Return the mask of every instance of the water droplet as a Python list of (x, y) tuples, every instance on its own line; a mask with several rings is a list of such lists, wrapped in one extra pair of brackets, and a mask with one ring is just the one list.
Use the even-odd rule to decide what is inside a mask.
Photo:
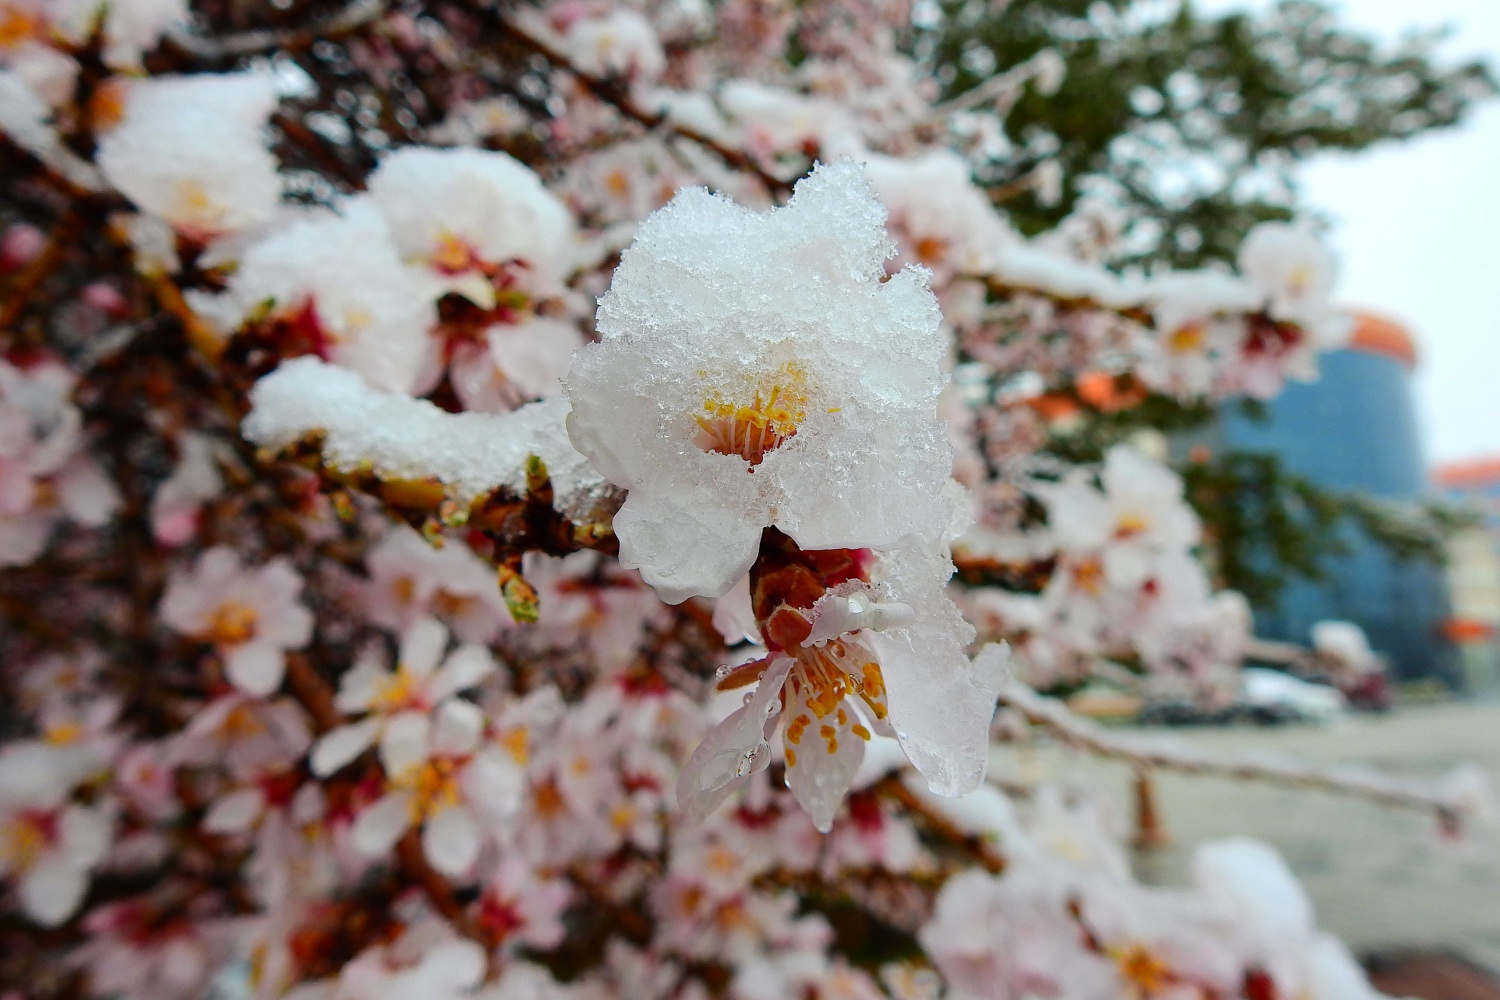
[(735, 668), (728, 664), (724, 664), (717, 667), (715, 671), (715, 679), (721, 681), (730, 675)]

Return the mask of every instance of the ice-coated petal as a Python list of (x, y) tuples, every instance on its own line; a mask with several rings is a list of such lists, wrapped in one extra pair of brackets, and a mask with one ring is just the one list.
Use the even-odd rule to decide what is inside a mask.
[(388, 793), (362, 811), (356, 818), (352, 828), (352, 841), (356, 852), (369, 857), (377, 857), (390, 851), (411, 825), (412, 813), (412, 794), (403, 790)]
[(257, 641), (244, 644), (231, 650), (225, 655), (225, 668), (227, 677), (236, 688), (252, 696), (265, 697), (280, 687), (285, 671), (285, 657), (283, 651), (271, 643)]
[(323, 735), (313, 747), (310, 763), (313, 773), (319, 777), (326, 777), (341, 769), (374, 745), (381, 732), (382, 720), (378, 717), (372, 717), (352, 724), (339, 727)]
[(424, 853), (429, 862), (439, 871), (451, 877), (458, 877), (467, 873), (477, 859), (481, 843), (480, 827), (472, 812), (463, 806), (456, 805), (438, 810), (427, 818), (422, 835)]
[(908, 633), (872, 633), (868, 640), (878, 653), (890, 706), (891, 722), (903, 749), (936, 794), (953, 797), (972, 791), (983, 779), (988, 764), (989, 728), (996, 707), (996, 688), (983, 682), (1001, 669), (1008, 658), (1008, 647), (992, 644), (985, 647), (973, 663), (951, 637), (928, 636), (918, 645)]
[(691, 819), (699, 822), (715, 809), (743, 781), (769, 764), (770, 749), (766, 733), (780, 706), (779, 696), (792, 665), (792, 659), (778, 656), (767, 668), (755, 692), (747, 696), (745, 704), (733, 712), (707, 734), (680, 771), (676, 789), (678, 808)]
[(805, 698), (788, 703), (788, 719), (795, 719), (804, 713), (814, 720), (794, 746), (791, 735), (787, 737), (787, 784), (799, 802), (809, 814), (818, 830), (825, 833), (831, 829), (834, 817), (850, 788), (864, 758), (865, 740), (852, 729), (861, 721), (846, 703), (825, 716), (818, 717), (806, 703)]
[(626, 568), (640, 570), (642, 577), (666, 603), (677, 604), (693, 596), (718, 597), (726, 593), (754, 562), (761, 534), (761, 526), (727, 509), (679, 504), (668, 498), (633, 490), (614, 519), (614, 529), (620, 540), (620, 563)]

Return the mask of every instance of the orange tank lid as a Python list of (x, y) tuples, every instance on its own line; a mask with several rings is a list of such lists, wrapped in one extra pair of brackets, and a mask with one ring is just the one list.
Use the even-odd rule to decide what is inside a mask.
[(1481, 487), (1500, 482), (1500, 456), (1484, 457), (1441, 464), (1433, 470), (1433, 478), (1438, 485), (1449, 488)]
[(1370, 312), (1356, 311), (1354, 315), (1354, 328), (1347, 346), (1351, 349), (1360, 350), (1393, 358), (1410, 369), (1415, 368), (1418, 357), (1415, 341), (1412, 335), (1406, 328), (1390, 319)]

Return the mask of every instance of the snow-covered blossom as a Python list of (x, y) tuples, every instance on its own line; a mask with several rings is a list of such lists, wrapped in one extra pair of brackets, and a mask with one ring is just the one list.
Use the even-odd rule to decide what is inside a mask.
[(1315, 623), (1311, 630), (1311, 638), (1314, 651), (1332, 665), (1336, 671), (1355, 677), (1380, 670), (1380, 662), (1371, 648), (1363, 630), (1354, 622), (1326, 620)]
[(364, 719), (335, 729), (321, 737), (313, 750), (311, 765), (314, 773), (324, 777), (342, 767), (389, 734), (394, 739), (409, 726), (408, 715), (426, 716), (439, 709), (446, 699), (481, 682), (496, 666), (488, 651), (477, 645), (462, 645), (444, 659), (448, 631), (433, 618), (417, 620), (404, 634), (395, 670), (386, 669), (381, 655), (370, 649), (341, 679), (335, 706), (345, 714), (367, 713)]
[(278, 100), (273, 79), (262, 72), (150, 78), (129, 83), (125, 93), (123, 119), (101, 139), (98, 160), (108, 180), (142, 209), (167, 220), (183, 234), (202, 241), (267, 223), (277, 211), (282, 190), (275, 159), (268, 149), (265, 128)]
[(319, 214), (297, 221), (251, 246), (243, 255), (224, 295), (194, 297), (194, 306), (231, 333), (247, 322), (258, 323), (286, 341), (292, 353), (312, 353), (357, 372), (374, 388), (407, 394), (435, 375), (434, 343), (427, 333), (438, 318), (425, 281), (402, 263), (384, 217), (370, 199), (358, 198), (342, 204), (339, 214)]
[(747, 147), (763, 157), (770, 158), (783, 154), (825, 156), (856, 152), (860, 144), (853, 134), (853, 126), (843, 108), (834, 102), (747, 80), (733, 80), (722, 86), (718, 102), (742, 129)]
[(73, 44), (84, 45), (97, 28), (102, 35), (104, 61), (109, 67), (120, 70), (140, 70), (142, 56), (152, 50), (169, 30), (185, 26), (189, 21), (188, 0), (131, 0), (119, 3), (106, 3), (99, 0), (64, 0), (48, 4), (56, 33)]
[(205, 551), (192, 569), (174, 576), (163, 596), (160, 609), (163, 621), (182, 634), (214, 646), (223, 661), (226, 677), (237, 687), (249, 695), (265, 696), (280, 687), (286, 665), (286, 651), (303, 648), (311, 638), (314, 623), (312, 613), (298, 601), (304, 582), (287, 559), (277, 558), (255, 569), (243, 567), (234, 549), (221, 546)]
[(955, 153), (939, 150), (912, 159), (870, 154), (866, 159), (866, 174), (890, 215), (890, 225), (903, 249), (899, 261), (920, 264), (932, 270), (939, 281), (961, 274), (976, 275), (985, 273), (1003, 245), (1016, 238), (981, 191), (972, 183), (969, 163)]
[(1273, 319), (1300, 324), (1315, 332), (1329, 319), (1330, 299), (1336, 276), (1334, 262), (1328, 250), (1306, 224), (1274, 222), (1264, 222), (1252, 229), (1241, 245), (1238, 256), (1239, 270), (1269, 299), (1269, 312)]
[(407, 147), (386, 156), (368, 182), (369, 195), (384, 216), (402, 259), (421, 266), (441, 287), (464, 294), (483, 308), (493, 308), (510, 283), (531, 294), (554, 292), (568, 264), (572, 237), (572, 220), (566, 209), (529, 168), (503, 153), (464, 147), (447, 149)]
[(666, 59), (654, 29), (648, 20), (638, 12), (625, 8), (617, 8), (600, 17), (579, 19), (570, 24), (565, 34), (565, 44), (570, 60), (580, 69), (596, 76), (618, 76), (649, 83), (660, 77), (666, 66)]
[(565, 385), (574, 408), (568, 427), (574, 443), (608, 479), (631, 492), (614, 520), (623, 565), (638, 569), (668, 602), (723, 594), (751, 567), (763, 527), (774, 525), (808, 549), (881, 547), (911, 536), (936, 544), (951, 519), (946, 487), (952, 457), (935, 406), (943, 382), (937, 306), (921, 272), (908, 269), (883, 282), (883, 261), (891, 252), (882, 212), (855, 164), (842, 162), (803, 179), (787, 207), (757, 215), (698, 189), (683, 193), (643, 225), (600, 305), (598, 327), (604, 340), (579, 352)]

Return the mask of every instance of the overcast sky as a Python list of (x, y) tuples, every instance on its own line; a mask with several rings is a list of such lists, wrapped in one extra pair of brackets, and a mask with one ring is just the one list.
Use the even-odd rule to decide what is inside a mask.
[[(1417, 378), (1418, 404), (1429, 461), (1436, 462), (1500, 453), (1500, 101), (1490, 101), (1462, 126), (1413, 142), (1384, 145), (1358, 156), (1325, 156), (1309, 164), (1301, 173), (1308, 202), (1325, 210), (1337, 224), (1332, 239), (1342, 264), (1341, 285), (1344, 299), (1392, 315), (1414, 329), (1422, 356)], [(1484, 55), (1500, 68), (1500, 0), (1341, 0), (1332, 4), (1350, 25), (1393, 40), (1411, 28), (1451, 25), (1456, 31), (1443, 50), (1449, 58)], [(1269, 7), (1270, 0), (1198, 0), (1201, 6), (1213, 10)]]

